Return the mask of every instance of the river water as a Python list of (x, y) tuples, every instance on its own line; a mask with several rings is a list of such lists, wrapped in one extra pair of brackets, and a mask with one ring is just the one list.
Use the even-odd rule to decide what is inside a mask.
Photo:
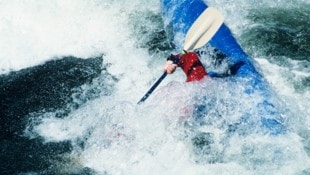
[[(245, 1), (209, 0), (208, 4), (217, 8), (224, 14), (226, 23), (246, 53), (251, 56), (253, 62), (257, 69), (271, 86), (274, 102), (279, 108), (279, 115), (284, 118), (287, 132), (276, 136), (259, 133), (255, 120), (235, 133), (227, 131), (245, 114), (255, 117), (260, 114), (253, 106), (261, 97), (255, 93), (251, 95), (242, 92), (246, 83), (241, 80), (232, 81), (207, 78), (198, 83), (185, 83), (185, 76), (180, 69), (165, 79), (147, 101), (141, 105), (136, 104), (153, 83), (162, 73), (162, 67), (168, 55), (178, 52), (171, 41), (169, 30), (164, 24), (161, 13), (160, 2), (153, 0), (126, 1), (122, 0), (72, 0), (36, 1), (0, 0), (0, 83), (1, 111), (0, 174), (159, 174), (264, 174), (276, 174), (299, 175), (310, 174), (310, 19), (310, 2), (305, 0), (293, 1)], [(209, 105), (203, 122), (194, 120), (192, 115), (193, 105), (198, 101), (203, 101)], [(208, 70), (225, 71), (225, 65), (210, 56), (205, 56), (202, 61)]]

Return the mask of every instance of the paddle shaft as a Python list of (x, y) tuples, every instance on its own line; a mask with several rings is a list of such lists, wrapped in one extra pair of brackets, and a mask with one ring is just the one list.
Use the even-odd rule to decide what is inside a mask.
[(140, 104), (145, 101), (148, 97), (156, 88), (167, 75), (167, 72), (164, 72), (161, 76), (154, 84), (147, 92), (139, 101), (138, 104)]

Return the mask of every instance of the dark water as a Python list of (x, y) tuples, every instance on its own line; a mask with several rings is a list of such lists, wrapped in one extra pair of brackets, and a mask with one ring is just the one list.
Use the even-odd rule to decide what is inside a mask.
[(292, 8), (286, 9), (278, 8), (255, 9), (251, 11), (248, 17), (253, 24), (249, 26), (249, 29), (242, 34), (242, 37), (248, 45), (247, 48), (252, 48), (251, 54), (262, 55), (271, 57), (280, 56), (284, 56), (289, 59), (300, 60), (305, 60), (310, 61), (309, 54), (310, 56), (310, 47), (309, 43), (310, 39), (310, 28), (309, 30), (310, 23), (308, 19), (310, 18), (310, 6), (306, 4), (305, 5), (297, 8)]
[[(307, 3), (302, 3), (295, 6), (283, 8), (284, 7), (278, 7), (259, 9), (253, 9), (249, 12), (248, 19), (250, 19), (251, 23), (241, 35), (241, 43), (249, 54), (258, 57), (266, 57), (271, 63), (279, 65), (279, 66), (291, 69), (296, 69), (303, 72), (309, 73), (310, 69), (310, 15), (310, 5)], [(306, 92), (310, 90), (310, 76), (306, 76), (302, 78), (289, 77), (289, 81), (293, 83), (296, 90), (300, 92)]]
[[(71, 152), (72, 148), (70, 141), (56, 142), (45, 143), (43, 138), (29, 138), (24, 135), (24, 131), (28, 125), (33, 116), (50, 112), (56, 112), (59, 118), (65, 118), (70, 111), (75, 110), (87, 101), (95, 98), (101, 95), (109, 95), (112, 91), (112, 84), (107, 83), (106, 79), (113, 79), (113, 77), (106, 73), (106, 69), (102, 64), (103, 56), (99, 56), (92, 58), (84, 59), (73, 57), (56, 58), (43, 64), (0, 76), (0, 100), (1, 98), (0, 109), (1, 122), (0, 149), (1, 165), (0, 170), (1, 174), (11, 174), (33, 172), (40, 172), (43, 174), (53, 174), (55, 163), (64, 161), (62, 156)], [(104, 78), (98, 79), (99, 75), (105, 75)]]

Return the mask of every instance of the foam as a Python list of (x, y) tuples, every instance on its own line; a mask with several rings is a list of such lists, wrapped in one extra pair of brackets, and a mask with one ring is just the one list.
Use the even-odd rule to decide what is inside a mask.
[[(128, 16), (135, 7), (135, 3), (123, 3), (91, 1), (84, 1), (80, 0), (74, 1), (57, 1), (23, 2), (12, 0), (13, 1), (2, 2), (0, 6), (0, 35), (1, 39), (0, 44), (1, 49), (0, 58), (0, 74), (7, 73), (12, 70), (16, 70), (40, 64), (54, 57), (72, 55), (78, 57), (86, 58), (104, 52), (115, 52), (121, 47), (121, 43), (125, 44), (128, 40), (129, 31), (126, 27), (128, 22)], [(126, 45), (133, 45), (130, 42)]]
[[(54, 56), (70, 54), (85, 58), (97, 52), (104, 52), (104, 63), (110, 65), (107, 71), (118, 79), (114, 94), (110, 97), (102, 96), (95, 100), (88, 102), (77, 110), (73, 111), (64, 119), (57, 118), (55, 113), (51, 113), (36, 117), (41, 117), (41, 122), (33, 127), (32, 131), (28, 133), (31, 137), (42, 136), (46, 142), (56, 142), (69, 139), (75, 145), (71, 156), (76, 157), (82, 166), (91, 168), (100, 174), (185, 174), (266, 174), (266, 172), (273, 174), (295, 174), (306, 168), (309, 159), (303, 149), (299, 136), (294, 134), (277, 137), (256, 134), (253, 130), (246, 130), (246, 135), (236, 135), (230, 139), (226, 138), (224, 134), (227, 128), (227, 122), (235, 123), (243, 112), (253, 112), (255, 117), (259, 117), (249, 103), (256, 103), (260, 101), (259, 95), (250, 97), (243, 93), (242, 81), (237, 83), (228, 82), (224, 80), (216, 80), (206, 79), (201, 83), (187, 84), (183, 82), (181, 74), (169, 76), (144, 104), (137, 106), (136, 102), (143, 96), (153, 82), (161, 73), (161, 61), (157, 61), (153, 69), (149, 69), (149, 64), (157, 55), (150, 55), (146, 49), (136, 47), (136, 42), (140, 36), (132, 36), (130, 25), (132, 12), (149, 11), (160, 13), (157, 1), (140, 1), (136, 2), (116, 1), (68, 1), (38, 2), (30, 4), (21, 4), (17, 1), (4, 2), (0, 6), (0, 26), (8, 26), (0, 28), (0, 37), (5, 39), (0, 42), (0, 46), (6, 48), (0, 56), (1, 60), (0, 65), (1, 73), (5, 73), (12, 69), (16, 70), (44, 62)], [(211, 110), (212, 114), (208, 116), (213, 127), (201, 128), (201, 131), (211, 132), (215, 134), (216, 142), (219, 146), (217, 151), (225, 153), (220, 162), (201, 164), (197, 163), (191, 149), (190, 136), (195, 134), (181, 124), (188, 120), (189, 124), (193, 119), (186, 118), (186, 107), (195, 102), (192, 97), (196, 94), (204, 94), (209, 97), (218, 99)], [(270, 76), (266, 77), (281, 94), (287, 93), (293, 96), (296, 94), (279, 75), (279, 68), (258, 58), (259, 63), (265, 67), (264, 71), (270, 71)], [(240, 9), (234, 1), (234, 6), (222, 1), (212, 1), (211, 4), (215, 4), (227, 13), (228, 21), (232, 26), (233, 32), (240, 36), (238, 25), (242, 26), (245, 8), (228, 17), (228, 12)], [(80, 140), (84, 141), (83, 146), (78, 145)], [(4, 9), (15, 9), (10, 12)], [(262, 163), (263, 167), (255, 167)], [(256, 153), (251, 155), (249, 151)]]

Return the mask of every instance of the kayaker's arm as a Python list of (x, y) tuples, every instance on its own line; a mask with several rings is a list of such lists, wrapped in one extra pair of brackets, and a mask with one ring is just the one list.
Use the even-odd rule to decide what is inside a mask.
[(164, 66), (164, 71), (168, 73), (168, 74), (172, 74), (176, 69), (178, 67), (178, 63), (182, 55), (178, 54), (179, 55), (173, 55), (171, 54), (167, 59), (166, 64)]
[(181, 55), (182, 54), (176, 55), (172, 55), (168, 58), (166, 63), (164, 67), (164, 70), (169, 74), (173, 73), (175, 70), (177, 66), (181, 67), (183, 71), (186, 75), (187, 77), (186, 82), (197, 81), (201, 80), (204, 76), (208, 75), (200, 60), (199, 59), (198, 55), (194, 52), (186, 52), (185, 54)]
[(168, 60), (164, 66), (164, 71), (168, 73), (168, 74), (172, 74), (175, 70), (177, 68), (177, 64), (173, 63), (173, 61)]

